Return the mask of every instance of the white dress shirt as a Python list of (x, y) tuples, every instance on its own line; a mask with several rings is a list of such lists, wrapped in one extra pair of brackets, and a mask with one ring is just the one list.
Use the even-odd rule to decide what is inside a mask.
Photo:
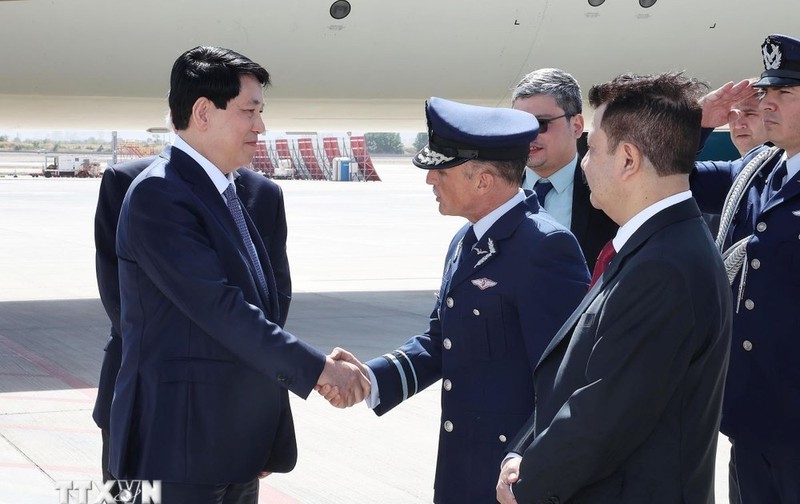
[(618, 230), (616, 235), (612, 241), (615, 251), (619, 251), (635, 232), (648, 220), (663, 210), (669, 207), (691, 198), (693, 194), (688, 190), (673, 195), (658, 201), (642, 210), (634, 216), (622, 226)]
[(200, 165), (211, 180), (223, 199), (227, 202), (224, 196), (222, 195), (230, 183), (234, 181), (233, 173), (225, 174), (210, 161), (199, 153), (178, 135), (173, 144), (173, 148), (177, 148), (188, 155)]

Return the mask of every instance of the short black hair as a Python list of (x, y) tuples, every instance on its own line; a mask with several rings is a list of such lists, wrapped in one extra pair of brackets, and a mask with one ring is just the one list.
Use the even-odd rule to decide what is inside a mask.
[(266, 69), (244, 56), (232, 50), (219, 47), (198, 46), (187, 51), (177, 58), (172, 68), (170, 79), (170, 89), (168, 99), (172, 122), (176, 130), (185, 130), (188, 126), (194, 104), (201, 97), (208, 98), (219, 109), (225, 109), (229, 101), (239, 95), (242, 75), (253, 75), (264, 88), (270, 85), (270, 77)]
[(588, 96), (591, 105), (596, 108), (606, 105), (600, 126), (608, 139), (608, 147), (611, 152), (623, 141), (636, 145), (654, 166), (659, 176), (691, 173), (700, 141), (702, 110), (698, 100), (708, 87), (705, 83), (686, 77), (679, 72), (643, 76), (623, 74), (605, 83), (592, 86)]

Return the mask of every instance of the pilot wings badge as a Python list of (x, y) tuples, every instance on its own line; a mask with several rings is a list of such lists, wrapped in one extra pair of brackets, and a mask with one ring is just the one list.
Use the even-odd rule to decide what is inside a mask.
[(780, 68), (782, 61), (782, 55), (780, 48), (777, 44), (765, 44), (762, 47), (762, 51), (764, 66), (766, 70), (775, 70)]
[(479, 289), (484, 290), (497, 285), (497, 282), (485, 277), (484, 278), (476, 279), (471, 280), (471, 283), (479, 288)]

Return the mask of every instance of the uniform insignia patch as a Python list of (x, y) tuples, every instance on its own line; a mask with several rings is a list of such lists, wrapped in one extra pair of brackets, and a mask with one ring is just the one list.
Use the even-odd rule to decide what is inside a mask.
[(496, 249), (493, 241), (490, 237), (488, 240), (488, 253), (478, 248), (478, 254), (484, 256), (475, 264), (474, 268), (476, 268), (482, 264), (487, 261), (496, 253)]
[(479, 288), (479, 289), (484, 290), (497, 285), (497, 282), (485, 277), (484, 278), (476, 279), (471, 280), (471, 283)]
[(774, 44), (764, 44), (762, 47), (762, 52), (764, 64), (766, 70), (775, 70), (780, 68), (782, 60), (782, 54), (778, 45)]
[(426, 145), (416, 156), (418, 161), (424, 164), (429, 165), (436, 166), (446, 162), (452, 161), (456, 157), (449, 157), (437, 152), (433, 151)]

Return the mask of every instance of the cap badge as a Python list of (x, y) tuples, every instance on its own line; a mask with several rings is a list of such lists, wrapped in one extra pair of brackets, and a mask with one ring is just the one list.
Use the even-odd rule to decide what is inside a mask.
[(471, 283), (479, 288), (479, 289), (484, 290), (497, 285), (497, 282), (485, 277), (484, 278), (476, 279), (471, 280)]
[(417, 154), (417, 160), (422, 163), (429, 165), (437, 166), (443, 163), (451, 161), (455, 159), (455, 157), (449, 157), (442, 154), (434, 151), (427, 147)]
[(769, 44), (765, 43), (762, 47), (764, 66), (766, 70), (775, 70), (780, 68), (782, 60), (782, 56), (780, 48), (777, 44)]

